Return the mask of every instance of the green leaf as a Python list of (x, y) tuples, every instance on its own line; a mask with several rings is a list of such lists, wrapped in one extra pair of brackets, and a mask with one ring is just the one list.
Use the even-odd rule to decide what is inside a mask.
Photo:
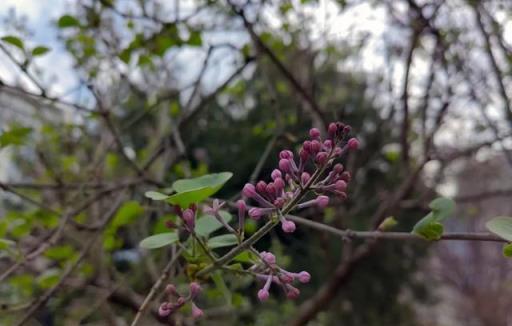
[(386, 231), (392, 228), (398, 224), (398, 223), (394, 217), (392, 216), (388, 216), (390, 217), (385, 218), (383, 222), (379, 225), (378, 230), (382, 231)]
[(510, 243), (503, 246), (503, 255), (508, 258), (512, 258), (512, 243)]
[[(195, 232), (200, 236), (206, 237), (215, 231), (223, 227), (223, 225), (213, 216), (206, 215), (199, 218), (196, 222), (195, 228)], [(219, 213), (223, 220), (227, 223), (231, 222), (232, 216), (228, 212), (224, 211), (220, 211)]]
[(14, 36), (9, 35), (1, 38), (2, 40), (3, 41), (10, 44), (15, 46), (23, 50), (24, 49), (24, 45), (23, 41), (19, 38)]
[(252, 253), (249, 251), (244, 251), (236, 256), (233, 260), (238, 261), (244, 263), (253, 263), (256, 258), (256, 256)]
[(80, 26), (80, 23), (77, 18), (74, 17), (70, 15), (63, 15), (65, 16), (61, 16), (58, 21), (57, 24), (59, 28), (64, 28), (75, 27)]
[(145, 197), (149, 198), (156, 201), (164, 200), (169, 198), (169, 196), (165, 194), (159, 192), (153, 191), (149, 191), (145, 193)]
[(39, 286), (44, 289), (48, 289), (54, 286), (59, 280), (59, 276), (60, 272), (58, 269), (52, 268), (54, 269), (49, 269), (43, 272), (41, 275), (37, 277), (36, 281)]
[(160, 248), (165, 246), (170, 245), (178, 241), (178, 236), (176, 232), (170, 232), (166, 233), (162, 233), (148, 237), (141, 241), (140, 243), (140, 247), (147, 249), (153, 249)]
[(50, 248), (49, 249), (45, 251), (44, 255), (52, 260), (61, 261), (69, 259), (73, 256), (75, 252), (74, 248), (69, 245), (64, 245), (62, 246), (57, 246)]
[(50, 48), (43, 46), (38, 46), (33, 49), (32, 50), (32, 56), (40, 56), (45, 54), (50, 51)]
[(231, 305), (232, 299), (231, 291), (228, 289), (220, 271), (216, 271), (216, 272), (212, 274), (212, 278), (217, 288), (223, 295), (228, 305)]
[(142, 214), (144, 210), (137, 201), (127, 201), (119, 208), (115, 216), (112, 221), (111, 226), (115, 228), (115, 229), (119, 227), (130, 223)]
[(17, 146), (23, 145), (26, 141), (29, 135), (32, 131), (32, 129), (27, 127), (17, 126), (13, 126), (7, 131), (3, 132), (0, 136), (0, 148), (5, 147), (10, 145)]
[(213, 249), (218, 248), (231, 246), (235, 245), (239, 242), (238, 241), (237, 237), (233, 234), (226, 234), (218, 236), (209, 239), (207, 244), (209, 248)]
[(419, 221), (414, 227), (412, 233), (423, 237), (428, 240), (439, 240), (442, 235), (444, 230), (443, 226), (440, 222), (452, 215), (455, 208), (455, 204), (453, 200), (446, 198), (441, 197), (434, 200), (428, 206), (433, 210)]
[(201, 46), (202, 44), (202, 40), (201, 33), (198, 31), (193, 30), (195, 31), (190, 31), (190, 34), (187, 44), (191, 46)]
[(0, 238), (0, 250), (3, 250), (15, 245), (16, 243), (13, 241), (8, 239)]
[(196, 178), (179, 180), (174, 182), (172, 186), (177, 193), (169, 197), (167, 201), (174, 205), (179, 205), (183, 208), (188, 208), (191, 204), (200, 202), (216, 193), (233, 175), (231, 172), (224, 172), (220, 173), (206, 175)]
[(486, 228), (491, 232), (506, 240), (511, 241), (512, 241), (512, 217), (499, 216), (492, 219), (486, 223)]

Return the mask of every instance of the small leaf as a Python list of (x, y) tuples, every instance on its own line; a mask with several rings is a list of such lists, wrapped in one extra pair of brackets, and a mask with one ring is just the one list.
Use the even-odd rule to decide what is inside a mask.
[(43, 46), (36, 46), (32, 51), (32, 56), (40, 56), (45, 54), (51, 50), (47, 47)]
[(1, 38), (4, 42), (8, 43), (17, 47), (23, 50), (24, 49), (24, 45), (23, 41), (19, 38), (14, 36), (9, 35)]
[(23, 145), (26, 141), (29, 135), (32, 131), (32, 129), (27, 127), (17, 126), (12, 126), (9, 130), (4, 132), (0, 134), (0, 148), (5, 147), (10, 145), (17, 146)]
[(386, 231), (392, 228), (398, 224), (398, 223), (396, 220), (393, 216), (388, 216), (390, 217), (385, 218), (383, 222), (379, 225), (378, 230), (381, 231)]
[(511, 241), (512, 241), (512, 217), (511, 217), (499, 216), (501, 217), (496, 217), (492, 219), (486, 223), (486, 228), (491, 232), (497, 235), (506, 240)]
[(223, 295), (228, 305), (231, 305), (232, 299), (231, 291), (228, 289), (220, 271), (216, 271), (216, 272), (212, 274), (212, 278), (217, 288)]
[(3, 250), (15, 245), (16, 243), (13, 241), (8, 239), (0, 238), (0, 250)]
[(153, 191), (149, 191), (145, 193), (145, 197), (149, 198), (156, 201), (164, 200), (169, 198), (169, 196), (165, 194), (159, 192)]
[[(195, 232), (200, 236), (206, 237), (215, 231), (223, 227), (223, 225), (213, 216), (206, 215), (199, 218), (196, 222), (195, 228)], [(228, 212), (224, 211), (220, 211), (219, 213), (223, 220), (227, 223), (231, 222), (232, 216)]]
[(432, 210), (432, 211), (420, 220), (414, 227), (412, 233), (423, 237), (428, 240), (439, 240), (443, 234), (444, 228), (440, 222), (452, 215), (455, 208), (455, 204), (454, 201), (448, 198), (444, 198), (440, 197), (442, 198), (437, 198), (430, 203), (429, 206)]
[(452, 199), (441, 197), (433, 200), (429, 205), (429, 206), (436, 215), (436, 219), (437, 221), (441, 221), (452, 215), (455, 209), (455, 203)]
[(235, 245), (239, 242), (238, 241), (237, 237), (233, 234), (226, 234), (218, 236), (209, 239), (207, 244), (209, 248), (213, 249), (218, 248), (231, 246)]
[(503, 246), (503, 255), (508, 258), (512, 258), (512, 243), (509, 243)]
[(144, 210), (140, 204), (136, 201), (127, 201), (119, 208), (110, 225), (115, 229), (132, 222), (144, 212)]
[(244, 263), (253, 263), (256, 258), (254, 254), (249, 251), (244, 251), (236, 256), (233, 260), (238, 261)]
[(61, 246), (57, 246), (50, 248), (49, 249), (45, 251), (44, 255), (49, 258), (53, 260), (59, 261), (63, 261), (71, 258), (75, 253), (75, 252), (74, 248), (69, 245), (63, 245)]
[(58, 27), (60, 28), (64, 28), (80, 26), (80, 22), (74, 17), (70, 15), (65, 15), (61, 17), (60, 17), (57, 23)]
[(219, 189), (234, 175), (230, 172), (223, 172), (221, 173), (210, 174), (195, 178), (178, 180), (174, 182), (172, 186), (175, 191), (179, 193), (183, 192), (187, 192), (193, 190), (205, 188)]
[(178, 241), (178, 236), (176, 232), (170, 232), (166, 233), (163, 233), (151, 236), (146, 238), (140, 242), (140, 247), (147, 249), (153, 249), (160, 248), (165, 246), (170, 245)]

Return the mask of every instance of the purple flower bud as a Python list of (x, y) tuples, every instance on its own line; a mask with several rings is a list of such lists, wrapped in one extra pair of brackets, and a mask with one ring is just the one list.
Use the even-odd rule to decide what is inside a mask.
[(329, 203), (329, 197), (322, 195), (321, 195), (316, 198), (316, 203), (318, 206), (318, 207), (322, 209), (326, 207)]
[(273, 198), (275, 198), (277, 194), (277, 190), (275, 184), (271, 182), (266, 186), (266, 190), (267, 194)]
[(314, 139), (311, 143), (311, 152), (314, 153), (318, 153), (321, 149), (322, 145), (319, 141), (315, 140)]
[(337, 123), (330, 123), (328, 127), (328, 133), (331, 138), (334, 138), (337, 132), (338, 128), (336, 124)]
[(252, 198), (257, 194), (254, 185), (247, 183), (244, 187), (242, 192), (244, 196), (249, 197), (247, 198)]
[(284, 150), (280, 152), (279, 157), (281, 159), (293, 159), (293, 153), (289, 150)]
[(344, 192), (336, 192), (337, 195), (340, 199), (341, 200), (343, 201), (347, 199), (347, 194)]
[(276, 262), (276, 258), (273, 254), (269, 252), (264, 251), (260, 253), (260, 256), (264, 262), (265, 260), (265, 262), (270, 265), (274, 265)]
[(344, 168), (342, 164), (338, 163), (333, 167), (333, 171), (338, 174), (343, 172), (343, 168)]
[(274, 180), (274, 185), (278, 193), (280, 193), (285, 187), (285, 183), (283, 179), (279, 177)]
[(309, 157), (310, 153), (303, 148), (299, 151), (299, 156), (302, 161), (303, 162), (307, 161), (307, 160)]
[(258, 298), (261, 302), (268, 300), (269, 296), (269, 291), (264, 289), (260, 289), (257, 294)]
[(324, 148), (329, 151), (332, 149), (333, 143), (331, 140), (325, 140), (323, 144)]
[(303, 148), (307, 153), (308, 151), (308, 153), (312, 151), (312, 146), (311, 148), (312, 142), (308, 140), (303, 142)]
[(334, 150), (334, 156), (339, 157), (343, 154), (343, 152), (342, 148), (338, 147), (335, 147)]
[(325, 165), (323, 164), (327, 163), (328, 158), (328, 154), (325, 152), (320, 152), (316, 155), (315, 160), (315, 162), (319, 165)]
[(244, 200), (238, 200), (236, 203), (236, 205), (238, 209), (239, 225), (239, 229), (242, 230), (244, 229), (244, 225), (245, 217), (247, 210), (247, 206)]
[(183, 297), (179, 297), (176, 302), (176, 307), (178, 307), (178, 308), (183, 306), (186, 302), (187, 300)]
[(346, 182), (342, 180), (338, 180), (335, 184), (335, 189), (338, 191), (343, 192), (345, 191), (347, 187), (347, 183)]
[(280, 197), (275, 200), (274, 199), (274, 204), (277, 208), (281, 208), (284, 207), (285, 202), (286, 202), (284, 198)]
[(163, 302), (159, 307), (158, 311), (158, 315), (161, 317), (166, 317), (170, 315), (172, 311), (172, 309), (168, 303), (169, 302)]
[(262, 210), (263, 209), (254, 207), (250, 209), (249, 210), (249, 215), (252, 219), (256, 220), (259, 220), (263, 214), (262, 211)]
[(351, 129), (352, 128), (348, 125), (347, 125), (343, 127), (343, 133), (347, 134), (350, 133)]
[(274, 181), (278, 178), (282, 178), (282, 174), (280, 170), (276, 169), (274, 169), (271, 174), (271, 176)]
[(194, 211), (190, 209), (187, 209), (183, 211), (183, 213), (182, 217), (186, 224), (190, 229), (194, 229), (195, 223), (195, 215)]
[(316, 128), (312, 128), (311, 130), (310, 128), (309, 134), (311, 138), (316, 139), (320, 137), (320, 131)]
[(293, 170), (292, 169), (291, 163), (289, 159), (281, 159), (279, 162), (279, 169), (285, 173), (289, 173)]
[(286, 233), (292, 233), (295, 231), (296, 227), (295, 223), (291, 221), (283, 219), (281, 222), (281, 226), (283, 231)]
[(193, 300), (198, 295), (202, 290), (201, 286), (197, 282), (193, 282), (189, 284), (190, 295)]
[(351, 150), (356, 150), (358, 149), (360, 144), (358, 140), (356, 138), (353, 138), (349, 139), (347, 144), (350, 151)]
[(279, 279), (284, 283), (292, 283), (294, 281), (294, 277), (291, 273), (285, 272), (284, 272), (280, 274)]
[(304, 283), (309, 283), (310, 279), (311, 279), (311, 275), (307, 272), (305, 271), (301, 271), (303, 272), (298, 273), (297, 277), (299, 281), (299, 282)]
[(199, 309), (193, 301), (192, 304), (192, 317), (195, 319), (201, 318), (204, 314), (204, 313), (200, 308)]
[(256, 185), (256, 189), (259, 194), (264, 195), (266, 191), (266, 188), (267, 184), (263, 181), (259, 181)]
[(307, 184), (311, 177), (309, 173), (307, 172), (303, 172), (301, 175), (301, 183), (303, 186)]
[(296, 288), (288, 284), (287, 283), (286, 290), (287, 288), (287, 292), (286, 294), (287, 298), (293, 300), (299, 297), (300, 293), (300, 291)]
[(345, 181), (345, 182), (349, 183), (351, 179), (351, 175), (350, 172), (346, 171), (341, 174), (340, 179)]

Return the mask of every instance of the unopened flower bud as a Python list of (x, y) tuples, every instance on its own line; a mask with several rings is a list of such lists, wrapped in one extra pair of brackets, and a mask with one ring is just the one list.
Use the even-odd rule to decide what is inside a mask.
[(325, 165), (323, 164), (327, 163), (328, 158), (328, 154), (325, 152), (320, 152), (316, 155), (315, 160), (315, 162), (319, 165)]
[(169, 306), (167, 302), (163, 302), (159, 307), (158, 311), (158, 315), (161, 317), (166, 317), (170, 315), (172, 311), (172, 308)]
[(343, 127), (343, 133), (347, 134), (350, 133), (351, 129), (352, 128), (348, 125), (347, 125)]
[(299, 282), (304, 283), (309, 283), (310, 279), (311, 279), (311, 275), (307, 272), (305, 271), (301, 271), (303, 272), (298, 273), (297, 277), (299, 281)]
[(310, 179), (311, 177), (309, 173), (307, 172), (303, 172), (301, 175), (301, 183), (302, 185), (306, 185)]
[(285, 272), (280, 274), (279, 279), (284, 283), (292, 283), (294, 279), (294, 276), (292, 274)]
[(338, 147), (335, 147), (334, 150), (334, 156), (339, 157), (343, 154), (343, 152), (342, 148)]
[(326, 150), (330, 151), (332, 148), (333, 144), (331, 140), (325, 140), (323, 144), (323, 146), (325, 149)]
[(343, 192), (345, 191), (347, 187), (347, 183), (343, 180), (338, 180), (335, 184), (335, 189), (338, 191)]
[(349, 139), (347, 144), (350, 151), (351, 150), (356, 150), (358, 149), (360, 144), (358, 140), (356, 138), (353, 138)]
[(274, 185), (278, 193), (280, 193), (285, 187), (285, 183), (283, 179), (281, 178), (276, 178), (274, 181)]
[(264, 251), (260, 253), (260, 255), (263, 261), (264, 261), (268, 264), (273, 265), (276, 263), (276, 258), (273, 254), (269, 252)]
[(178, 295), (175, 285), (171, 284), (168, 284), (165, 289), (165, 293), (169, 295), (171, 295), (178, 296)]
[(320, 131), (316, 128), (312, 128), (311, 130), (310, 128), (309, 134), (311, 138), (316, 139), (320, 137)]
[(256, 185), (256, 189), (258, 193), (264, 195), (266, 191), (266, 188), (267, 184), (263, 181), (259, 181)]
[(299, 156), (302, 161), (302, 162), (306, 162), (309, 157), (309, 155), (310, 155), (308, 151), (306, 151), (303, 147), (299, 152)]
[(201, 286), (197, 282), (193, 282), (189, 284), (190, 295), (193, 300), (198, 295), (202, 290)]
[(253, 184), (247, 183), (244, 187), (242, 192), (244, 196), (248, 197), (249, 198), (253, 198), (256, 194), (256, 190)]
[(338, 163), (334, 165), (333, 170), (334, 172), (338, 174), (342, 173), (344, 168), (342, 164)]
[(289, 299), (293, 300), (299, 297), (300, 293), (299, 289), (296, 288), (288, 284), (287, 285), (287, 292), (286, 294), (288, 299)]
[(183, 216), (182, 214), (183, 219), (188, 227), (191, 229), (193, 229), (195, 225), (195, 214), (191, 209), (187, 209), (183, 211)]
[(307, 152), (311, 152), (312, 150), (311, 148), (312, 142), (308, 140), (303, 142), (303, 149)]
[(278, 178), (282, 178), (282, 174), (280, 170), (276, 169), (274, 169), (271, 174), (272, 179), (275, 180)]
[(311, 143), (311, 152), (313, 153), (317, 153), (321, 150), (322, 144), (317, 140), (313, 140)]
[(289, 159), (281, 159), (279, 162), (279, 169), (284, 172), (286, 173), (290, 173), (292, 170), (292, 168), (291, 163)]
[(330, 123), (328, 127), (328, 133), (331, 138), (334, 138), (337, 132), (338, 128), (336, 124), (337, 123)]
[(280, 152), (279, 157), (281, 159), (293, 159), (293, 153), (289, 150), (284, 150)]
[(283, 220), (281, 223), (282, 230), (286, 233), (292, 233), (295, 231), (296, 227), (295, 223), (291, 221), (287, 220)]
[(286, 202), (284, 198), (280, 197), (275, 200), (274, 199), (274, 204), (277, 208), (281, 208), (284, 207), (285, 202)]
[(316, 198), (316, 203), (318, 206), (318, 207), (322, 209), (326, 207), (329, 203), (329, 197), (322, 195), (321, 195)]
[(269, 183), (266, 187), (266, 193), (270, 196), (274, 198), (277, 194), (276, 185), (275, 187), (274, 183)]
[(269, 291), (264, 289), (260, 289), (257, 294), (258, 298), (261, 302), (266, 301), (269, 297)]
[(350, 172), (346, 171), (341, 174), (340, 179), (343, 180), (348, 183), (351, 181), (351, 176)]
[(193, 301), (192, 303), (192, 317), (195, 319), (201, 318), (204, 314), (203, 310), (202, 310), (196, 306), (196, 305)]

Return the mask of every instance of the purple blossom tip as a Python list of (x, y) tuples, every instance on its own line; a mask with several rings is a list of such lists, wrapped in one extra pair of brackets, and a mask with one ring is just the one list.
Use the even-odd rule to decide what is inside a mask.
[(347, 187), (347, 183), (343, 180), (338, 180), (335, 184), (335, 189), (338, 191), (343, 192), (345, 191)]
[(301, 175), (301, 183), (302, 185), (306, 185), (310, 179), (310, 177), (311, 177), (309, 173), (305, 172), (304, 171)]
[(188, 227), (192, 229), (194, 228), (195, 224), (195, 214), (193, 210), (191, 209), (187, 209), (183, 211), (183, 216), (182, 214), (183, 219)]
[(165, 289), (165, 293), (169, 295), (173, 295), (177, 296), (178, 294), (176, 288), (177, 287), (173, 284), (168, 284)]
[(294, 277), (291, 273), (285, 272), (279, 276), (279, 278), (283, 283), (287, 283), (288, 284), (293, 282), (294, 281)]
[(334, 165), (333, 170), (336, 174), (342, 173), (344, 168), (342, 164), (338, 163)]
[(279, 162), (279, 169), (285, 173), (290, 173), (292, 169), (291, 163), (289, 159), (281, 159)]
[(356, 150), (358, 149), (360, 144), (358, 140), (356, 138), (353, 138), (349, 139), (347, 144), (350, 151), (351, 150)]
[(285, 188), (285, 184), (284, 180), (280, 177), (274, 180), (274, 185), (277, 191), (281, 191)]
[(258, 298), (261, 302), (268, 300), (269, 296), (269, 291), (264, 289), (260, 289), (257, 294)]
[(328, 133), (330, 137), (334, 138), (338, 130), (338, 125), (337, 127), (336, 123), (330, 123), (328, 127)]
[(300, 290), (288, 284), (287, 287), (287, 292), (286, 294), (287, 298), (293, 300), (298, 298), (300, 294)]
[(316, 198), (316, 203), (318, 206), (318, 207), (322, 209), (326, 207), (329, 203), (329, 197), (328, 197), (324, 195), (321, 195)]
[(190, 297), (191, 295), (192, 299), (198, 296), (202, 289), (199, 283), (195, 282), (191, 282), (193, 283), (190, 283), (189, 287), (190, 293)]
[(282, 174), (280, 170), (276, 169), (274, 169), (271, 174), (271, 176), (274, 181), (278, 178), (282, 178)]
[(311, 152), (313, 153), (317, 153), (321, 150), (322, 144), (317, 140), (313, 140), (311, 143)]
[(280, 152), (279, 157), (281, 159), (293, 159), (293, 153), (289, 150), (284, 150)]
[(273, 254), (269, 252), (264, 251), (260, 253), (260, 256), (264, 262), (265, 261), (267, 264), (274, 265), (276, 262), (276, 258)]
[(197, 306), (193, 301), (192, 303), (192, 317), (195, 319), (201, 318), (204, 314), (203, 310), (202, 310), (198, 307)]
[(295, 231), (296, 227), (295, 223), (291, 221), (287, 220), (285, 220), (281, 222), (281, 224), (282, 230), (286, 233), (292, 233)]
[(166, 317), (170, 315), (172, 311), (172, 309), (168, 302), (163, 302), (159, 307), (158, 311), (158, 315), (161, 317)]
[(254, 207), (248, 210), (250, 211), (248, 212), (250, 217), (255, 220), (259, 220), (263, 214), (263, 210), (260, 208)]
[(247, 183), (244, 187), (242, 192), (244, 196), (249, 197), (247, 198), (252, 198), (256, 196), (256, 190), (253, 184)]
[(328, 158), (328, 154), (325, 152), (320, 152), (316, 155), (315, 160), (315, 162), (320, 165), (325, 165), (323, 164), (327, 163)]
[(299, 282), (304, 283), (309, 283), (310, 279), (311, 279), (311, 275), (307, 272), (305, 271), (301, 271), (303, 272), (298, 273), (297, 277), (299, 281)]
[(320, 131), (316, 128), (311, 128), (309, 132), (310, 137), (314, 139), (316, 139), (320, 137)]

